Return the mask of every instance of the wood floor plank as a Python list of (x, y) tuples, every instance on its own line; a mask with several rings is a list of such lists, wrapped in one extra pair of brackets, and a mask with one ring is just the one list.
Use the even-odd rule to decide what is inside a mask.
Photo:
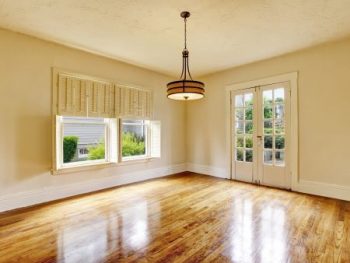
[(120, 187), (33, 207), (0, 214), (0, 262), (168, 262), (299, 262), (350, 262), (350, 203), (343, 201), (307, 195), (226, 180), (190, 173), (184, 173), (178, 175)]

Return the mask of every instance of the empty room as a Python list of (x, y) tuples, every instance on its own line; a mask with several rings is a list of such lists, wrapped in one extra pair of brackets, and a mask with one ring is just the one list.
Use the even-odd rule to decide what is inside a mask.
[(0, 262), (60, 262), (64, 263), (131, 262), (169, 263), (173, 262), (298, 263), (350, 263), (350, 0), (148, 0), (0, 0)]

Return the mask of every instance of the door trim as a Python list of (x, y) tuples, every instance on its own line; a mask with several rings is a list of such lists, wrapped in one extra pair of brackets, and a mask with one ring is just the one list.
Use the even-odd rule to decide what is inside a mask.
[(298, 71), (289, 73), (273, 76), (255, 80), (231, 84), (226, 86), (226, 147), (227, 164), (228, 178), (233, 179), (232, 174), (232, 167), (233, 167), (231, 146), (232, 144), (231, 132), (233, 128), (232, 126), (231, 115), (232, 106), (231, 103), (231, 91), (246, 89), (250, 88), (278, 83), (283, 82), (289, 82), (291, 94), (290, 95), (290, 110), (291, 108), (290, 117), (290, 134), (294, 136), (290, 136), (290, 167), (291, 189), (294, 190), (297, 186), (299, 182), (299, 169), (298, 150), (299, 146), (298, 117), (298, 90), (297, 86), (298, 78)]

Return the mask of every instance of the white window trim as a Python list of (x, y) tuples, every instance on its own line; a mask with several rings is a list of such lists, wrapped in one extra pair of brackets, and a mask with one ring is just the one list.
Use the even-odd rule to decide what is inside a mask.
[[(64, 123), (74, 123), (101, 124), (101, 122), (87, 122), (83, 120), (69, 121), (70, 120), (63, 121), (61, 116), (56, 116), (56, 120), (55, 124), (56, 128), (55, 141), (55, 152), (54, 157), (55, 165), (52, 171), (53, 174), (57, 174), (69, 172), (80, 171), (90, 167), (103, 167), (117, 164), (117, 157), (115, 161), (111, 159), (111, 151), (118, 149), (118, 145), (113, 146), (110, 142), (111, 142), (111, 126), (111, 122), (113, 119), (104, 118), (105, 130), (105, 159), (97, 160), (83, 161), (68, 163), (63, 163), (63, 143)], [(117, 129), (115, 133), (119, 133)], [(114, 136), (118, 136), (118, 134), (114, 134)], [(113, 121), (117, 121), (116, 119)]]
[[(51, 171), (53, 175), (67, 174), (77, 172), (94, 170), (104, 168), (138, 164), (143, 163), (147, 163), (155, 159), (161, 158), (159, 148), (159, 156), (152, 156), (151, 148), (152, 148), (151, 132), (152, 122), (158, 122), (160, 126), (160, 121), (145, 120), (146, 130), (146, 154), (132, 157), (122, 157), (121, 151), (122, 151), (121, 139), (122, 135), (122, 118), (112, 119), (105, 118), (105, 121), (109, 122), (109, 127), (106, 132), (105, 140), (106, 150), (106, 160), (95, 160), (69, 163), (62, 165), (63, 153), (63, 138), (62, 116), (56, 115), (53, 122), (54, 127), (53, 142), (53, 161), (54, 159), (53, 168)], [(141, 120), (137, 118), (124, 118), (124, 120), (136, 119)], [(113, 121), (115, 126), (113, 127), (111, 121)], [(61, 148), (56, 148), (59, 144)], [(113, 156), (112, 151), (116, 151)], [(90, 120), (89, 123), (93, 123)], [(114, 130), (112, 132), (112, 126)], [(78, 121), (73, 123), (80, 122)]]

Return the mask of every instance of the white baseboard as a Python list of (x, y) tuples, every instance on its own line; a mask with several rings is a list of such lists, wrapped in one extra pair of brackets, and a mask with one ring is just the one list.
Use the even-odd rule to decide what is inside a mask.
[(300, 180), (293, 188), (292, 190), (295, 191), (310, 194), (339, 199), (347, 201), (350, 201), (350, 186), (345, 186), (334, 184), (325, 183), (305, 180)]
[(84, 182), (60, 186), (51, 186), (32, 191), (23, 192), (1, 196), (0, 197), (0, 212), (6, 211), (38, 204), (60, 199), (77, 195), (91, 192), (122, 185), (146, 180), (166, 176), (173, 174), (187, 171), (186, 164), (180, 164), (178, 165), (174, 165), (153, 169), (144, 170), (111, 177), (105, 177)]
[(187, 163), (187, 171), (208, 175), (216, 177), (228, 179), (229, 177), (228, 173), (227, 173), (226, 169), (222, 168), (215, 167), (211, 166), (195, 164), (191, 163)]
[[(350, 201), (350, 186), (344, 186), (333, 184), (324, 183), (304, 180), (300, 180), (297, 184), (293, 186), (292, 191), (321, 196), (343, 200)], [(229, 179), (229, 175), (226, 169), (203, 165), (188, 163), (187, 168), (188, 171), (207, 175), (223, 178)]]

